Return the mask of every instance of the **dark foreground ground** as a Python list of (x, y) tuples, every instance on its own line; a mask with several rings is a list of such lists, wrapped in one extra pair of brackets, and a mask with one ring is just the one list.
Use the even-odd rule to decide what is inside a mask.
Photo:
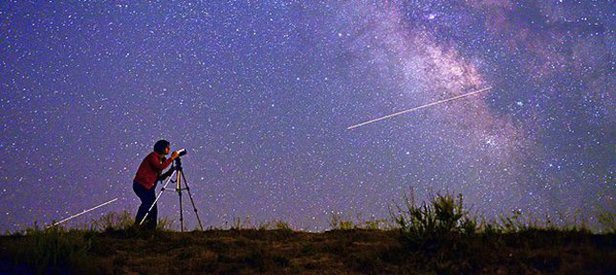
[(151, 232), (109, 231), (101, 233), (95, 232), (64, 232), (60, 235), (32, 234), (21, 236), (0, 236), (0, 273), (34, 273), (125, 274), (258, 273), (317, 273), (340, 274), (367, 273), (455, 273), (522, 274), (553, 273), (564, 274), (580, 273), (587, 274), (616, 274), (616, 235), (595, 235), (588, 233), (553, 231), (531, 231), (512, 233), (463, 235), (451, 235), (415, 246), (401, 239), (398, 231), (359, 230), (339, 230), (320, 233), (295, 232), (288, 230), (214, 230), (186, 233), (157, 231)]

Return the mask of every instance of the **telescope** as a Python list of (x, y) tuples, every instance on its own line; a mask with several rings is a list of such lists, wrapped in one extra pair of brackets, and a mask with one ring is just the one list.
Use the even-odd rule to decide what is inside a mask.
[(187, 153), (187, 149), (183, 148), (185, 149), (181, 149), (176, 152), (178, 152), (178, 156), (181, 156), (179, 157), (186, 155)]

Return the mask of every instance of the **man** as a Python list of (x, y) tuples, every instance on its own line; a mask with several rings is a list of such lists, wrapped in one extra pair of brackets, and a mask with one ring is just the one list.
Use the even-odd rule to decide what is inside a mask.
[[(138, 225), (144, 217), (149, 209), (155, 201), (155, 188), (157, 181), (165, 178), (171, 175), (173, 169), (168, 170), (165, 174), (161, 175), (162, 171), (168, 167), (178, 156), (178, 152), (173, 152), (171, 158), (167, 159), (164, 157), (170, 153), (170, 143), (165, 140), (158, 140), (154, 146), (154, 151), (149, 154), (144, 158), (139, 167), (133, 182), (133, 189), (136, 194), (141, 200), (141, 204), (136, 215), (135, 224)], [(153, 230), (156, 228), (157, 220), (157, 207), (155, 204), (143, 224), (145, 228)]]

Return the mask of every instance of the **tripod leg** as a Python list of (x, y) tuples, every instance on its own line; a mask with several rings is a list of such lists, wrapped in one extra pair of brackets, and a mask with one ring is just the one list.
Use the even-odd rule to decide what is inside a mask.
[[(179, 184), (177, 190), (179, 197), (180, 215), (181, 232), (184, 232), (183, 221), (183, 217), (182, 194), (182, 190), (180, 185)], [(181, 173), (177, 175), (179, 179)]]
[[(171, 181), (173, 174), (172, 174), (164, 185), (156, 198), (153, 203), (148, 210), (142, 219), (139, 223), (139, 225), (143, 225), (144, 222), (154, 207), (164, 191), (165, 191), (168, 184)], [(176, 171), (175, 171), (172, 173), (176, 173)]]
[(183, 173), (182, 172), (182, 177), (184, 181), (184, 183), (188, 192), (190, 200), (194, 210), (196, 216), (200, 227), (202, 231), (204, 230), (199, 216), (198, 213), (198, 211), (196, 207), (187, 181)]

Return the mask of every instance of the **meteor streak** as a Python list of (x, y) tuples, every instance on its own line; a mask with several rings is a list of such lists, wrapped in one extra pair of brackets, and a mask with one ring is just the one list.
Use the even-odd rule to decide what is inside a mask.
[(347, 130), (349, 130), (362, 126), (375, 122), (393, 117), (410, 112), (431, 106), (442, 103), (450, 101), (475, 94), (492, 89), (492, 87), (488, 87), (477, 91), (471, 92), (446, 99), (419, 106), (392, 114), (388, 115), (378, 118), (367, 121), (348, 127)]
[(62, 223), (79, 216), (88, 212), (96, 209), (103, 206), (111, 203), (117, 200), (119, 198), (115, 198), (115, 199), (109, 201), (92, 208), (87, 210), (85, 210), (80, 213), (73, 215), (58, 222), (55, 222), (49, 226), (47, 227), (50, 228), (57, 225)]

